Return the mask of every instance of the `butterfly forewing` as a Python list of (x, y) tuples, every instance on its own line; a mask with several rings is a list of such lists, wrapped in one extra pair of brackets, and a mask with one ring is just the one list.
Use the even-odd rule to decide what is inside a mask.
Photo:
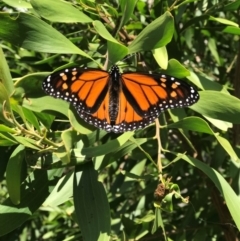
[(108, 79), (109, 77), (108, 72), (99, 70), (91, 69), (71, 68), (56, 72), (49, 76), (45, 79), (42, 85), (45, 92), (54, 97), (63, 99), (73, 104), (77, 108), (78, 112), (94, 113), (96, 112), (108, 91)]
[(188, 106), (198, 101), (199, 97), (198, 92), (194, 88), (183, 81), (174, 78), (174, 77), (158, 74), (151, 74), (153, 75), (146, 74), (126, 73), (122, 75), (123, 87), (123, 91), (128, 99), (131, 99), (135, 106), (135, 110), (142, 116), (146, 117), (151, 116), (157, 116), (163, 111), (170, 108), (174, 108)]

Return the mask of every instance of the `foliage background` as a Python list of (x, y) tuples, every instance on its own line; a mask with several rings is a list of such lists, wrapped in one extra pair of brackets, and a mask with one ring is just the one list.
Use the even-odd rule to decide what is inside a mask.
[[(240, 1), (159, 1), (122, 0), (118, 1), (72, 1), (42, 0), (20, 1), (6, 0), (1, 2), (0, 27), (1, 50), (0, 55), (0, 120), (0, 146), (1, 150), (0, 173), (1, 188), (0, 229), (1, 240), (180, 240), (238, 240), (240, 224), (239, 199), (239, 137), (240, 109), (239, 38), (240, 30), (238, 25)], [(154, 138), (156, 130), (154, 125), (138, 131), (118, 135), (97, 130), (78, 119), (68, 103), (46, 96), (41, 89), (42, 80), (54, 70), (75, 65), (106, 68), (132, 53), (138, 53), (118, 64), (123, 69), (149, 71), (161, 71), (179, 78), (186, 78), (200, 90), (200, 101), (188, 109), (169, 110), (159, 116), (161, 144), (164, 149), (159, 156), (159, 134)], [(156, 187), (165, 192), (158, 202), (153, 198)], [(163, 176), (159, 175), (160, 156), (163, 166)], [(158, 186), (160, 177), (163, 186)], [(109, 62), (105, 61), (107, 51)]]

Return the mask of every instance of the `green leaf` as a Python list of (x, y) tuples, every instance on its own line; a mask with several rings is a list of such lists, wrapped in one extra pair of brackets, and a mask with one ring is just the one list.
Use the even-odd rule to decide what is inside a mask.
[(17, 131), (5, 125), (1, 124), (0, 125), (0, 132), (14, 133), (18, 132)]
[(238, 27), (238, 24), (234, 22), (227, 19), (221, 18), (216, 18), (212, 16), (210, 16), (209, 20), (215, 21), (226, 25), (235, 26), (233, 27)]
[(239, 9), (240, 5), (240, 1), (238, 0), (236, 1), (234, 1), (227, 4), (223, 6), (224, 11), (234, 11)]
[(68, 113), (69, 103), (63, 100), (54, 98), (50, 96), (43, 96), (45, 97), (38, 98), (24, 99), (23, 104), (23, 106), (33, 111), (39, 112), (43, 112), (44, 111), (53, 113), (53, 111), (59, 112), (67, 117), (68, 115)]
[(124, 46), (123, 45), (119, 46), (120, 45), (113, 42), (108, 41), (107, 45), (108, 47), (108, 54), (109, 58), (108, 67), (114, 64), (118, 61), (123, 59), (128, 53), (128, 49)]
[(13, 82), (12, 79), (8, 65), (3, 52), (1, 46), (0, 48), (0, 79), (2, 83), (6, 89), (9, 95), (13, 92), (14, 88)]
[(160, 227), (162, 228), (165, 239), (166, 240), (167, 240), (166, 238), (166, 234), (163, 221), (162, 219), (161, 210), (160, 208), (155, 208), (155, 218), (153, 226), (151, 233), (154, 234), (158, 229)]
[(0, 133), (1, 141), (1, 145), (3, 146), (7, 145), (5, 146), (10, 145), (8, 146), (12, 145), (15, 145), (19, 143), (8, 133)]
[(3, 84), (3, 83), (0, 82), (0, 104), (3, 105), (4, 105), (4, 107), (7, 111), (11, 111), (10, 106), (9, 94), (8, 94), (6, 89)]
[(225, 150), (231, 157), (234, 161), (240, 162), (240, 161), (237, 155), (233, 149), (231, 145), (228, 141), (228, 140), (220, 136), (219, 135), (218, 133), (214, 133), (210, 127), (207, 122), (206, 123), (203, 119), (196, 117), (188, 117), (186, 118), (181, 120), (175, 123), (168, 125), (168, 128), (181, 128), (198, 132), (206, 133), (212, 135), (214, 135), (218, 141)]
[(18, 143), (35, 150), (40, 150), (40, 148), (41, 147), (37, 146), (37, 142), (33, 139), (27, 137), (21, 136), (13, 136), (12, 134), (12, 136)]
[(228, 26), (222, 30), (223, 33), (227, 33), (235, 35), (240, 35), (240, 28), (238, 27), (232, 26)]
[(221, 136), (217, 135), (215, 135), (215, 136), (220, 144), (230, 156), (232, 160), (238, 162), (236, 163), (240, 163), (240, 160), (234, 150), (229, 141)]
[(167, 212), (172, 212), (173, 210), (173, 199), (174, 193), (172, 192), (170, 193), (169, 193), (166, 195), (162, 201), (161, 209)]
[(218, 120), (208, 117), (204, 116), (205, 120), (206, 119), (216, 127), (221, 130), (226, 131), (230, 128), (234, 127), (233, 126), (233, 124), (229, 122)]
[(54, 28), (38, 18), (28, 14), (24, 13), (19, 13), (16, 19), (11, 18), (9, 14), (0, 13), (0, 25), (2, 26), (0, 29), (0, 38), (1, 38), (10, 43), (16, 45), (20, 47), (39, 52), (54, 53), (72, 53), (79, 54), (87, 58), (92, 58), (81, 50)]
[(92, 21), (92, 19), (87, 16), (76, 8), (71, 5), (70, 3), (57, 0), (32, 0), (30, 1), (32, 5), (34, 10), (42, 17), (47, 19), (53, 22), (61, 22), (65, 23), (78, 22), (86, 23)]
[(210, 135), (214, 135), (215, 134), (210, 127), (207, 122), (200, 118), (196, 117), (187, 117), (175, 123), (170, 124), (166, 127), (169, 128), (180, 128), (193, 131), (210, 134)]
[(66, 130), (62, 132), (61, 137), (65, 147), (67, 151), (69, 151), (74, 148), (74, 143), (76, 143), (79, 137), (78, 136), (76, 131), (72, 130)]
[(69, 172), (61, 178), (60, 178), (58, 182), (51, 192), (51, 193), (45, 201), (44, 204), (44, 206), (49, 206), (56, 207), (62, 204), (72, 198), (73, 194), (73, 176), (74, 178), (73, 172)]
[(17, 205), (20, 204), (20, 197), (21, 193), (20, 191), (21, 183), (22, 167), (23, 167), (22, 163), (24, 159), (25, 155), (25, 148), (23, 145), (19, 145), (14, 151), (10, 157), (8, 163), (6, 171), (6, 176), (7, 186), (10, 198), (13, 204)]
[(168, 55), (167, 50), (165, 46), (162, 46), (164, 47), (154, 49), (153, 51), (152, 49), (153, 55), (154, 57), (160, 67), (165, 70), (168, 68)]
[(174, 31), (174, 23), (172, 15), (168, 12), (167, 12), (163, 14), (163, 15), (156, 19), (144, 28), (140, 34), (133, 41), (129, 46), (129, 54), (133, 54), (132, 53), (144, 51), (151, 50), (162, 47), (166, 45), (171, 41)]
[(74, 109), (74, 107), (70, 106), (68, 113), (69, 119), (70, 122), (72, 127), (77, 131), (82, 134), (88, 134), (93, 133), (91, 132), (95, 130), (95, 128), (94, 126), (87, 123), (78, 115)]
[(22, 0), (21, 1), (17, 0), (3, 0), (3, 2), (10, 6), (14, 7), (15, 8), (19, 8), (19, 9), (23, 8), (27, 9), (25, 8), (29, 9), (32, 8), (31, 4), (26, 1)]
[[(12, 203), (8, 197), (0, 206), (0, 213), (5, 215), (0, 215), (0, 237), (12, 231), (17, 228), (30, 218), (33, 214), (42, 204), (45, 200), (49, 194), (49, 190), (52, 185), (55, 185), (58, 179), (62, 174), (62, 169), (56, 169), (48, 171), (44, 170), (35, 170), (32, 174), (27, 177), (26, 181), (22, 184), (21, 189), (21, 200), (20, 204), (16, 206), (12, 204)], [(31, 181), (29, 184), (29, 180)]]
[(221, 62), (218, 54), (216, 43), (214, 38), (210, 38), (208, 41), (208, 46), (212, 55), (215, 59), (219, 66), (221, 66)]
[(240, 124), (240, 100), (237, 98), (233, 96), (224, 93), (220, 93), (217, 91), (201, 91), (200, 94), (200, 100), (192, 106), (190, 108), (199, 113), (215, 119), (217, 119), (229, 122), (236, 124)]
[(132, 151), (141, 145), (147, 142), (149, 140), (146, 138), (138, 138), (133, 142), (130, 140), (126, 142), (121, 146), (120, 146), (113, 151), (108, 154), (105, 155), (104, 159), (100, 162), (95, 162), (95, 167), (98, 171), (98, 169), (102, 169), (104, 168), (113, 162), (122, 157), (129, 154)]
[(37, 118), (34, 113), (30, 110), (23, 107), (22, 106), (22, 110), (24, 114), (26, 120), (30, 123), (35, 127), (37, 131), (41, 132), (41, 129)]
[(177, 78), (183, 78), (190, 75), (190, 73), (184, 66), (180, 64), (180, 62), (175, 59), (170, 59), (168, 63), (168, 67), (166, 71), (162, 71), (165, 72), (170, 75), (172, 75)]
[(188, 79), (201, 89), (208, 90), (212, 90), (226, 93), (227, 95), (228, 93), (228, 92), (222, 85), (217, 82), (210, 79), (209, 78), (209, 77), (204, 75), (204, 73), (197, 74), (191, 71), (190, 70), (190, 74), (191, 75), (187, 76), (187, 80)]
[(222, 194), (228, 208), (235, 223), (239, 230), (240, 230), (240, 221), (239, 202), (239, 198), (235, 193), (232, 188), (227, 182), (217, 171), (203, 163), (203, 162), (191, 157), (182, 154), (178, 154), (179, 158), (180, 157), (192, 165), (198, 168), (204, 172), (212, 181), (218, 189), (221, 194)]
[(40, 149), (37, 145), (36, 141), (33, 139), (31, 139), (27, 137), (10, 134), (14, 132), (3, 132), (1, 133), (0, 131), (0, 137), (3, 137), (1, 138), (7, 140), (13, 144), (17, 144), (18, 143), (24, 145), (26, 147), (27, 147), (31, 148), (35, 150), (39, 150)]
[(93, 25), (95, 29), (101, 37), (102, 37), (108, 41), (108, 51), (110, 63), (111, 65), (121, 59), (127, 55), (128, 51), (127, 47), (121, 44), (114, 38), (112, 36), (105, 27), (100, 21), (95, 21), (94, 20)]
[(123, 134), (119, 136), (119, 137), (104, 144), (99, 146), (90, 147), (86, 147), (82, 149), (82, 155), (86, 155), (88, 157), (94, 157), (104, 155), (110, 153), (114, 151), (128, 141), (130, 137), (134, 136), (134, 132), (127, 132)]
[(120, 3), (122, 15), (122, 18), (121, 19), (119, 28), (120, 28), (128, 22), (131, 17), (133, 13), (133, 11), (137, 2), (137, 0), (121, 0)]
[(12, 122), (9, 120), (8, 119), (6, 115), (7, 111), (8, 113), (12, 113), (12, 112), (10, 104), (9, 94), (3, 84), (3, 83), (0, 82), (0, 118), (5, 124), (12, 125)]
[(47, 129), (51, 129), (50, 128), (55, 118), (53, 115), (45, 114), (47, 113), (42, 113), (34, 112), (35, 115), (40, 123), (42, 123)]
[(18, 79), (15, 83), (15, 90), (12, 97), (18, 100), (19, 97), (15, 98), (16, 93), (15, 93), (19, 88), (20, 90), (19, 92), (23, 90), (20, 97), (23, 99), (24, 97), (29, 98), (34, 97), (32, 98), (36, 98), (45, 95), (45, 94), (42, 89), (42, 82), (46, 77), (46, 76), (50, 74), (49, 72), (44, 72), (40, 73), (35, 73), (26, 75)]
[(110, 240), (110, 211), (108, 202), (106, 194), (102, 183), (98, 181), (98, 174), (94, 169), (91, 161), (83, 166), (77, 166), (74, 175), (74, 187), (73, 191), (74, 195), (74, 203), (76, 214), (77, 220), (79, 224), (82, 234), (84, 240)]

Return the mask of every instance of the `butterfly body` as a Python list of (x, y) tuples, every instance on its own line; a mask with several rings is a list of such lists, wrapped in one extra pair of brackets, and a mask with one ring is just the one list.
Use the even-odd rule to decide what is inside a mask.
[(119, 104), (119, 93), (120, 93), (122, 88), (121, 83), (119, 80), (121, 78), (120, 73), (118, 70), (119, 69), (112, 68), (109, 74), (109, 87), (108, 85), (109, 93), (109, 115), (111, 123), (110, 122), (111, 126), (114, 126), (118, 114)]
[(176, 79), (172, 77), (160, 74), (152, 74), (133, 72), (126, 72), (121, 74), (117, 66), (114, 65), (109, 72), (97, 69), (87, 68), (75, 68), (67, 69), (54, 73), (46, 78), (43, 83), (43, 88), (45, 92), (54, 97), (63, 99), (73, 104), (79, 115), (87, 122), (97, 127), (104, 129), (109, 132), (119, 133), (143, 128), (151, 123), (158, 117), (160, 113), (167, 109), (189, 106), (198, 101), (199, 97), (198, 93), (194, 88), (183, 81)]

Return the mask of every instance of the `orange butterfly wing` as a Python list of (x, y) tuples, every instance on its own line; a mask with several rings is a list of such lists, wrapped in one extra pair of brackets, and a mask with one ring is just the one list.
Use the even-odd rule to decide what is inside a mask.
[(111, 131), (110, 121), (108, 112), (109, 106), (109, 85), (109, 73), (105, 71), (96, 69), (91, 69), (71, 68), (56, 72), (49, 76), (44, 80), (42, 85), (45, 92), (54, 97), (63, 99), (73, 104), (79, 115), (82, 118), (87, 122), (96, 126), (103, 129)]
[(114, 132), (120, 132), (129, 131), (142, 128), (150, 124), (158, 117), (160, 113), (167, 109), (188, 106), (196, 102), (199, 98), (197, 91), (191, 86), (184, 82), (169, 76), (158, 74), (147, 74), (130, 72), (121, 74), (122, 89), (120, 93), (119, 110), (115, 125), (113, 128)]
[(73, 104), (79, 115), (87, 122), (97, 127), (118, 133), (142, 128), (151, 123), (158, 117), (160, 113), (166, 109), (188, 106), (196, 102), (199, 98), (197, 91), (191, 86), (184, 82), (176, 79), (172, 77), (159, 74), (147, 74), (132, 72), (120, 74), (119, 70), (117, 66), (113, 66), (110, 72), (96, 69), (87, 69), (75, 68), (67, 69), (54, 73), (46, 78), (43, 82), (43, 88), (45, 92), (54, 97), (63, 99)]

